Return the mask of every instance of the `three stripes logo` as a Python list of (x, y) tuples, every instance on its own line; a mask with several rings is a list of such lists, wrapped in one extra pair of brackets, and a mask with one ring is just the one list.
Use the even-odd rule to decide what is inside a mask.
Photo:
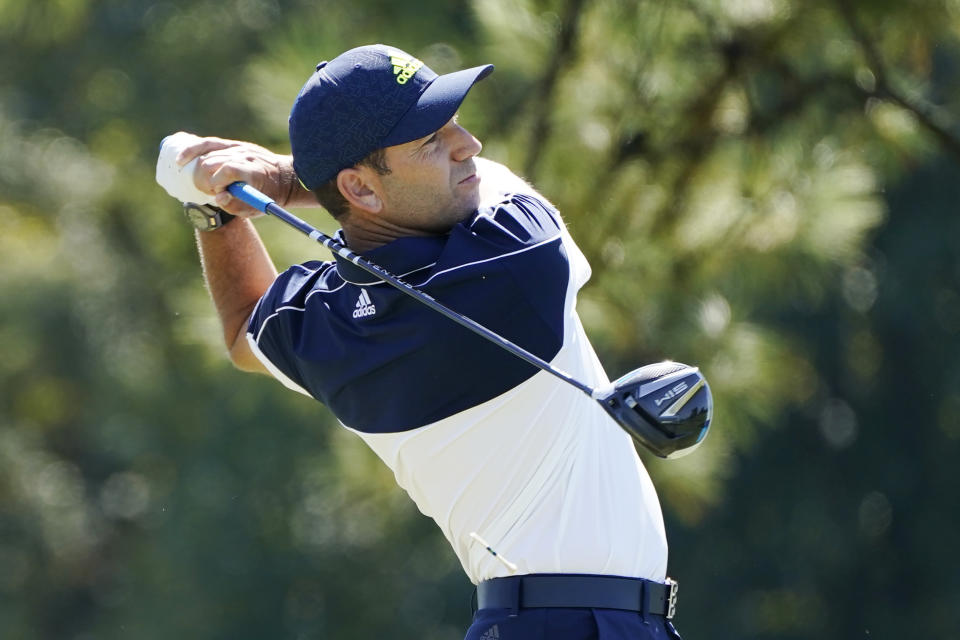
[(360, 295), (358, 298), (353, 315), (354, 319), (375, 315), (376, 309), (366, 289), (361, 289)]
[(403, 85), (425, 64), (416, 58), (410, 57), (400, 52), (391, 52), (390, 60), (393, 67), (393, 72), (397, 77), (396, 79), (399, 84)]
[(480, 640), (499, 640), (500, 636), (498, 627), (496, 624), (492, 627), (480, 637)]

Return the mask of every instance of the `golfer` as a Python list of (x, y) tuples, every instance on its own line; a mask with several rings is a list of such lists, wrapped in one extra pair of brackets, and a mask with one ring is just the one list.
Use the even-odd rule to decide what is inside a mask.
[(392, 46), (374, 45), (355, 48), (317, 66), (293, 104), (289, 122), (291, 157), (245, 142), (199, 137), (190, 139), (177, 158), (180, 166), (198, 158), (194, 186), (212, 195), (223, 212), (197, 222), (201, 259), (233, 363), (243, 370), (263, 372), (325, 404), (345, 427), (363, 439), (393, 472), (420, 510), (436, 521), (477, 589), (468, 640), (679, 639), (670, 621), (676, 604), (676, 583), (666, 578), (667, 546), (658, 497), (630, 439), (592, 398), (478, 337), (345, 260), (305, 261), (278, 274), (249, 219), (257, 213), (224, 190), (242, 179), (286, 206), (322, 205), (340, 223), (337, 240), (442, 302), (596, 388), (609, 383), (576, 313), (577, 292), (590, 277), (590, 268), (553, 205), (505, 167), (479, 156), (483, 145), (457, 120), (457, 110), (473, 85), (494, 70), (488, 65), (439, 76), (419, 60)]

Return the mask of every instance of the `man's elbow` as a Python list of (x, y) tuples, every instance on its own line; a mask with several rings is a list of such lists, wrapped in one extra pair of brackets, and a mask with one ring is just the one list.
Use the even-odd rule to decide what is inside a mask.
[(232, 364), (239, 370), (246, 372), (269, 374), (266, 368), (253, 352), (247, 340), (245, 333), (241, 333), (229, 348), (229, 357)]
[(263, 373), (264, 371), (261, 363), (254, 357), (246, 355), (235, 355), (231, 350), (230, 355), (230, 360), (234, 367), (241, 371), (248, 372), (256, 372)]

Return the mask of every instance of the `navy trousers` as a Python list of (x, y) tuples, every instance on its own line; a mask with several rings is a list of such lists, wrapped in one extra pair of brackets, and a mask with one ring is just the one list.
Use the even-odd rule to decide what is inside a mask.
[(636, 612), (609, 609), (551, 608), (519, 609), (514, 616), (510, 609), (481, 609), (475, 613), (472, 624), (464, 640), (681, 640), (680, 636), (666, 617), (651, 614), (644, 616)]

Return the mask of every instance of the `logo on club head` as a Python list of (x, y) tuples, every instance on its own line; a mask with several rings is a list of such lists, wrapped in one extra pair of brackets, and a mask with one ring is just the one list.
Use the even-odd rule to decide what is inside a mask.
[(672, 399), (687, 390), (688, 386), (686, 382), (682, 381), (667, 391), (662, 397), (655, 400), (656, 407), (660, 407), (665, 402)]

